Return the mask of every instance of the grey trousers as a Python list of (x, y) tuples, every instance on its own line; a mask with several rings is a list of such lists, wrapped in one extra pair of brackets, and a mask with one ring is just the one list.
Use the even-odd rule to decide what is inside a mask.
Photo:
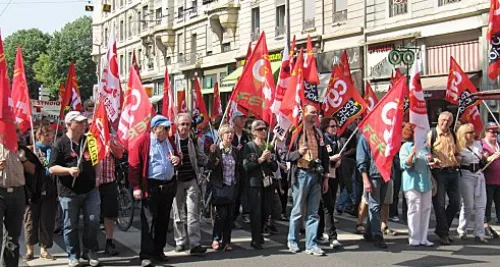
[(23, 222), (23, 217), (25, 209), (25, 189), (22, 187), (10, 188), (11, 189), (0, 188), (0, 219), (3, 220), (3, 227), (0, 227), (0, 236), (4, 238), (0, 248), (1, 252), (0, 266), (17, 267), (19, 262), (19, 238), (21, 233)]
[(187, 182), (179, 181), (177, 183), (177, 190), (173, 205), (174, 211), (174, 238), (177, 246), (182, 245), (187, 245), (188, 240), (189, 242), (190, 248), (198, 247), (201, 243), (200, 220), (200, 208), (201, 190), (195, 178)]
[(483, 238), (485, 234), (484, 225), (483, 225), (485, 216), (486, 200), (487, 202), (485, 179), (482, 172), (473, 173), (467, 170), (462, 170), (462, 174), (459, 178), (459, 188), (462, 202), (459, 219), (459, 224), (457, 230), (458, 234), (462, 235), (467, 233), (467, 227), (470, 221), (473, 210), (474, 210), (474, 235), (477, 237)]

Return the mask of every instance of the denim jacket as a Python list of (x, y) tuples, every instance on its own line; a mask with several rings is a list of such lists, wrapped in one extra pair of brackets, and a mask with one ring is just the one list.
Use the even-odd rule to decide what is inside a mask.
[(375, 164), (374, 160), (372, 156), (369, 144), (364, 136), (360, 135), (357, 146), (356, 151), (356, 156), (357, 168), (360, 173), (367, 172), (370, 179), (381, 179), (381, 175)]

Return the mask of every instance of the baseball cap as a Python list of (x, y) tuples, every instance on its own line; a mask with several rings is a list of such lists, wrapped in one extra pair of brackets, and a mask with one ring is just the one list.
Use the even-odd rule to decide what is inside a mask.
[(84, 121), (88, 118), (81, 114), (81, 112), (77, 111), (71, 111), (67, 113), (65, 117), (65, 123), (68, 124), (75, 120), (79, 122), (83, 122)]
[(251, 126), (251, 130), (254, 131), (258, 129), (263, 127), (267, 128), (267, 126), (265, 122), (261, 120), (255, 120), (252, 124)]
[(499, 125), (497, 123), (493, 122), (488, 122), (486, 126), (486, 129), (498, 129), (499, 127)]
[(163, 126), (164, 127), (170, 127), (172, 124), (167, 118), (161, 115), (155, 115), (151, 121), (151, 127)]
[(232, 116), (231, 119), (231, 121), (233, 121), (238, 117), (246, 116), (241, 112), (239, 111), (235, 111)]

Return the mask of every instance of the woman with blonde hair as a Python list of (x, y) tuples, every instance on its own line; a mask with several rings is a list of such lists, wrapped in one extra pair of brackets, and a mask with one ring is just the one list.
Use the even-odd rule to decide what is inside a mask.
[(474, 233), (476, 242), (486, 243), (485, 235), (484, 222), (486, 202), (486, 191), (485, 178), (482, 169), (487, 160), (492, 160), (493, 156), (487, 159), (483, 156), (483, 149), (481, 143), (475, 140), (475, 133), (473, 124), (467, 123), (460, 126), (457, 131), (457, 150), (460, 154), (457, 158), (460, 163), (461, 174), (459, 178), (459, 186), (462, 202), (459, 219), (459, 223), (457, 231), (461, 239), (467, 239), (467, 227), (470, 221), (473, 209), (475, 210), (474, 219)]

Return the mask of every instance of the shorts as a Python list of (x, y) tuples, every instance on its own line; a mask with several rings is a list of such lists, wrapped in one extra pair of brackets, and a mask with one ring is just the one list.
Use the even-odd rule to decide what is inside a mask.
[(116, 181), (110, 183), (99, 185), (99, 189), (101, 200), (101, 216), (105, 218), (114, 218), (118, 217), (118, 204), (117, 185)]
[[(392, 179), (388, 182), (387, 187), (387, 189), (384, 201), (384, 205), (385, 204), (389, 205), (393, 203), (394, 185), (394, 183)], [(368, 203), (368, 193), (364, 190), (364, 186), (363, 189), (362, 200), (364, 203)]]

